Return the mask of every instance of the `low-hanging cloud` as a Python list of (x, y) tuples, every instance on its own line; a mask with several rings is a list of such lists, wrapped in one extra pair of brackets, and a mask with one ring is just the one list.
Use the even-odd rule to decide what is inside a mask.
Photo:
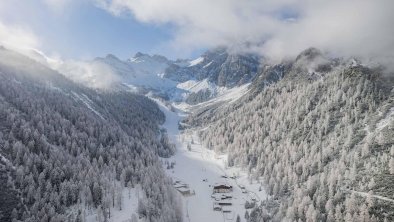
[(308, 47), (316, 47), (338, 56), (351, 56), (393, 59), (394, 55), (394, 30), (391, 25), (394, 20), (394, 1), (388, 0), (331, 0), (327, 1), (319, 0), (195, 0), (96, 0), (99, 6), (116, 15), (131, 14), (141, 22), (157, 24), (173, 24), (176, 28), (176, 33), (171, 43), (173, 47), (185, 50), (222, 45), (230, 46), (248, 45), (247, 49), (255, 51), (275, 59), (280, 59), (287, 56), (293, 56)]
[(24, 27), (18, 26), (5, 25), (0, 20), (0, 45), (2, 45), (8, 48), (14, 49), (17, 50), (23, 50), (27, 48), (35, 48), (39, 46), (40, 42), (36, 35), (28, 29)]
[(69, 61), (62, 61), (58, 66), (52, 66), (52, 68), (58, 71), (74, 81), (88, 86), (94, 88), (109, 89), (120, 82), (120, 78), (112, 68), (106, 64), (99, 62), (93, 61), (89, 62), (81, 61), (67, 60)]

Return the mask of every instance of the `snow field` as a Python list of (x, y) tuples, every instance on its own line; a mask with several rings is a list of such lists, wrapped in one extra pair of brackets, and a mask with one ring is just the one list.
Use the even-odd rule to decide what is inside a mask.
[[(260, 189), (261, 185), (258, 181), (249, 181), (246, 173), (239, 168), (226, 168), (227, 155), (217, 155), (211, 150), (207, 149), (201, 145), (197, 136), (196, 131), (192, 130), (181, 132), (178, 129), (178, 123), (185, 114), (181, 110), (176, 113), (171, 111), (159, 100), (151, 98), (157, 102), (160, 108), (166, 114), (166, 121), (163, 125), (167, 130), (169, 137), (177, 146), (177, 153), (172, 157), (162, 161), (175, 162), (174, 169), (166, 169), (167, 174), (175, 180), (179, 180), (187, 184), (192, 192), (194, 191), (196, 195), (186, 196), (182, 196), (184, 208), (183, 210), (185, 221), (207, 222), (228, 221), (235, 221), (237, 216), (240, 215), (242, 221), (244, 221), (245, 209), (244, 205), (246, 201), (251, 202), (256, 201), (257, 203), (267, 197), (265, 191)], [(217, 183), (224, 183), (233, 186), (233, 191), (225, 195), (232, 195), (232, 199), (220, 200), (220, 195), (213, 196), (218, 200), (212, 197), (213, 187)], [(232, 206), (227, 206), (222, 209), (232, 211), (228, 213), (224, 213), (220, 211), (213, 211), (214, 202), (231, 202)], [(236, 179), (230, 178), (236, 175)], [(245, 187), (244, 193), (241, 187)], [(190, 150), (187, 148), (190, 143)]]

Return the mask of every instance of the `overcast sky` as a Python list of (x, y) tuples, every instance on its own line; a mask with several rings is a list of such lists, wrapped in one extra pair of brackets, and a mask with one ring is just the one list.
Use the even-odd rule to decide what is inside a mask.
[(235, 50), (248, 50), (276, 59), (297, 55), (303, 49), (313, 46), (335, 55), (344, 56), (360, 56), (393, 59), (394, 51), (394, 12), (394, 1), (390, 0), (0, 0), (0, 43), (17, 47), (35, 47), (50, 55), (56, 55), (66, 58), (90, 58), (112, 53), (124, 59), (139, 51), (162, 54), (172, 58), (181, 57), (192, 57), (205, 49), (225, 44)]

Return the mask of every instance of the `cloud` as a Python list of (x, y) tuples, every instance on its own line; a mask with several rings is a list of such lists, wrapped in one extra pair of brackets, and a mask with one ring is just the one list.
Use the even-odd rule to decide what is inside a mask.
[(393, 57), (394, 49), (394, 29), (392, 28), (394, 1), (388, 0), (332, 0), (328, 1), (316, 0), (192, 0), (96, 0), (97, 4), (115, 15), (131, 14), (138, 20), (145, 23), (158, 24), (173, 24), (176, 28), (174, 38), (171, 43), (174, 48), (186, 50), (223, 45), (236, 47), (248, 45), (247, 49), (252, 50), (276, 59), (295, 55), (306, 48), (313, 46), (337, 55), (346, 56), (384, 57)]
[(40, 44), (40, 42), (38, 38), (33, 32), (26, 28), (21, 26), (7, 25), (3, 24), (0, 20), (0, 45), (16, 50), (23, 50), (29, 48), (37, 48)]
[[(13, 20), (8, 18), (11, 13), (19, 13), (24, 14), (24, 10), (20, 9), (21, 3), (23, 6), (25, 2), (21, 2), (8, 0), (2, 0), (0, 3), (0, 44), (8, 48), (19, 51), (24, 50), (31, 48), (36, 48), (40, 46), (41, 42), (38, 36), (26, 25), (16, 22), (9, 22)], [(26, 5), (29, 6), (29, 2), (26, 2)]]
[(110, 66), (103, 63), (94, 61), (90, 62), (69, 60), (68, 61), (64, 61), (60, 64), (55, 67), (54, 68), (58, 71), (74, 81), (88, 86), (94, 88), (106, 89), (110, 89), (114, 84), (120, 83), (120, 77), (116, 73)]

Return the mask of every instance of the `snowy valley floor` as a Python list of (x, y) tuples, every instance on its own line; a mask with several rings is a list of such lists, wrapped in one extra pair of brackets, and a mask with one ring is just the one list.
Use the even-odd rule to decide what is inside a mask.
[[(236, 221), (237, 215), (240, 215), (241, 221), (245, 221), (245, 201), (258, 203), (266, 198), (267, 195), (259, 181), (250, 181), (245, 172), (238, 168), (230, 168), (226, 167), (226, 161), (227, 157), (224, 155), (218, 155), (202, 146), (195, 130), (180, 131), (178, 128), (179, 121), (187, 115), (182, 111), (173, 112), (159, 100), (152, 98), (166, 115), (166, 122), (162, 125), (167, 131), (172, 142), (176, 144), (177, 150), (175, 155), (170, 158), (162, 158), (163, 166), (168, 176), (172, 178), (174, 182), (179, 180), (181, 184), (187, 184), (187, 189), (191, 191), (192, 195), (186, 195), (178, 194), (182, 197), (184, 218), (184, 222), (207, 222)], [(124, 188), (122, 198), (122, 210), (117, 206), (111, 208), (111, 222), (130, 222), (133, 214), (137, 215), (137, 210), (139, 195), (141, 190), (138, 186), (130, 190)], [(213, 186), (218, 183), (227, 184), (233, 186), (233, 191), (224, 195), (232, 197), (223, 201), (220, 193), (213, 197)], [(85, 210), (86, 222), (92, 222), (101, 221), (97, 217), (97, 210)], [(222, 206), (222, 210), (230, 212), (213, 211), (214, 203), (223, 203), (232, 203), (228, 206)], [(167, 170), (167, 164), (175, 163), (173, 168)], [(190, 149), (187, 148), (190, 143)]]
[[(159, 101), (155, 100), (166, 115), (166, 121), (163, 127), (167, 129), (170, 139), (177, 145), (177, 152), (173, 157), (163, 160), (165, 169), (168, 163), (175, 163), (174, 168), (170, 169), (166, 169), (167, 174), (175, 181), (179, 181), (184, 184), (187, 184), (192, 195), (188, 195), (182, 196), (184, 211), (184, 221), (201, 222), (236, 221), (237, 215), (244, 221), (245, 209), (245, 202), (259, 202), (267, 197), (261, 185), (258, 181), (248, 181), (246, 173), (237, 168), (225, 168), (226, 155), (217, 156), (213, 151), (207, 149), (201, 145), (198, 138), (193, 130), (190, 130), (182, 132), (178, 130), (178, 123), (183, 117), (181, 112), (176, 113), (171, 111)], [(213, 185), (217, 183), (223, 183), (231, 185), (234, 188), (232, 192), (225, 194), (232, 197), (231, 199), (221, 200), (217, 195), (217, 200), (211, 197), (213, 192)], [(229, 211), (227, 214), (222, 211), (213, 211), (214, 202), (232, 204), (228, 206), (223, 206), (223, 210)], [(186, 148), (188, 144), (191, 144), (191, 149)], [(236, 175), (236, 179), (230, 178)], [(244, 191), (241, 187), (245, 187)]]

